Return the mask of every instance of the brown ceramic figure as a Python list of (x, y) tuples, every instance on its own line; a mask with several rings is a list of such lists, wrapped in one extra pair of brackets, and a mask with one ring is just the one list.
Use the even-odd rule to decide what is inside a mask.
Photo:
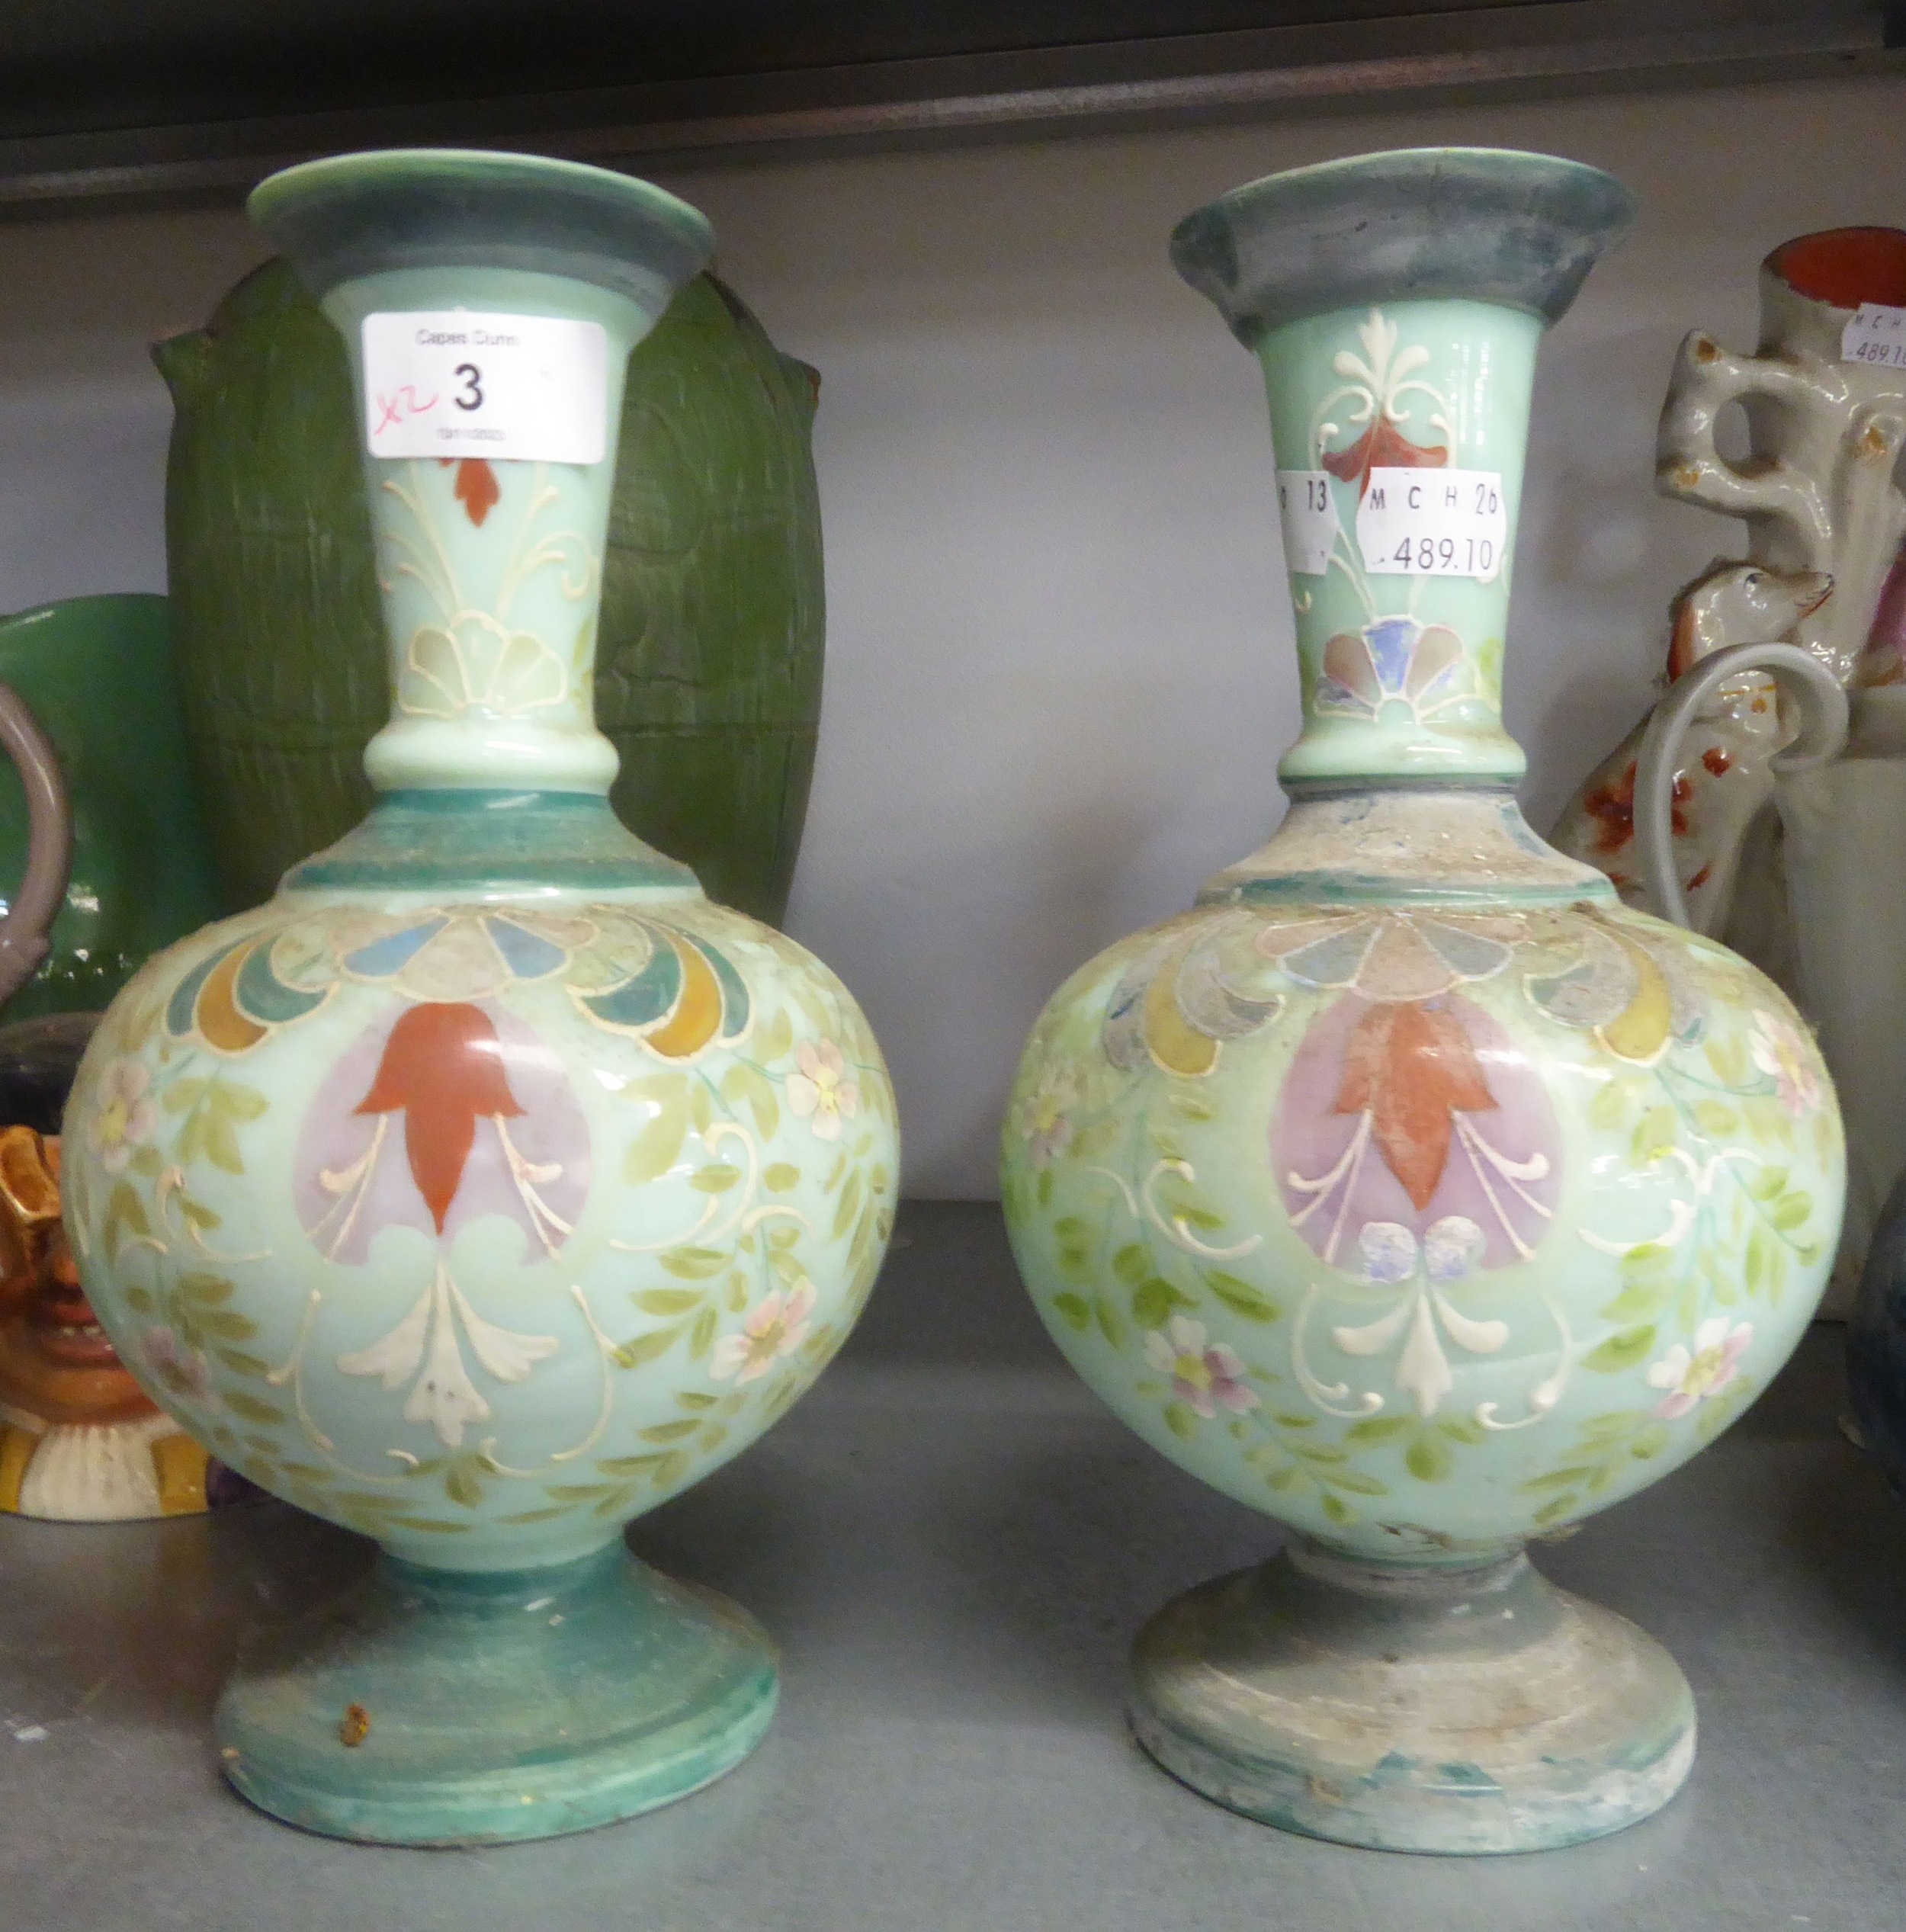
[(207, 1454), (145, 1396), (95, 1321), (82, 1289), (59, 1218), (59, 1139), (17, 1124), (0, 1129), (0, 1507), (11, 1513), (71, 1521), (123, 1520), (196, 1512), (207, 1504)]

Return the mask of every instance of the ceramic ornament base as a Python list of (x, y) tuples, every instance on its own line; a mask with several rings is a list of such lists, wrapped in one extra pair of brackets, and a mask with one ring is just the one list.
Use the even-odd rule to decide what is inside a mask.
[(1139, 1743), (1167, 1770), (1199, 1792), (1250, 1817), (1313, 1836), (1372, 1848), (1440, 1853), (1515, 1853), (1590, 1841), (1640, 1821), (1669, 1802), (1691, 1770), (1696, 1738), (1694, 1703), (1684, 1676), (1665, 1649), (1623, 1617), (1553, 1587), (1518, 1552), (1480, 1565), (1402, 1568), (1349, 1559), (1295, 1538), (1272, 1562), (1202, 1584), (1167, 1604), (1142, 1631), (1135, 1645), (1130, 1719)]
[(737, 1765), (764, 1736), (777, 1701), (773, 1646), (752, 1618), (724, 1598), (679, 1584), (633, 1559), (620, 1542), (579, 1561), (528, 1570), (467, 1574), (425, 1568), (387, 1555), (346, 1597), (246, 1645), (216, 1713), (221, 1769), (242, 1796), (281, 1820), (329, 1836), (386, 1844), (452, 1846), (555, 1837), (631, 1817), (697, 1791)]

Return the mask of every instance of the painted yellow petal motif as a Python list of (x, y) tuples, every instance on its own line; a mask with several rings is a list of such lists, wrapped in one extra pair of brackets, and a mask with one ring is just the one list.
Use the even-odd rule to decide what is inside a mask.
[(1623, 935), (1611, 929), (1609, 934), (1629, 961), (1636, 977), (1636, 990), (1628, 1004), (1619, 1015), (1596, 1029), (1596, 1035), (1609, 1051), (1623, 1059), (1644, 1064), (1651, 1061), (1662, 1050), (1669, 1038), (1673, 1020), (1673, 995), (1666, 976), (1649, 955)]
[(1154, 977), (1144, 996), (1143, 1034), (1154, 1059), (1166, 1070), (1194, 1078), (1209, 1072), (1218, 1057), (1219, 1042), (1189, 1025), (1180, 1013), (1176, 996), (1176, 978), (1182, 958), (1176, 955), (1164, 964)]
[(669, 935), (669, 942), (679, 960), (682, 972), (682, 987), (674, 1011), (663, 1025), (644, 1036), (647, 1048), (666, 1058), (688, 1058), (698, 1052), (714, 1037), (723, 1017), (720, 989), (711, 969), (698, 948)]
[(201, 1035), (214, 1050), (229, 1054), (240, 1054), (263, 1038), (268, 1029), (239, 1012), (234, 1001), (234, 982), (252, 948), (239, 945), (217, 964), (201, 988), (196, 1003), (195, 1019)]

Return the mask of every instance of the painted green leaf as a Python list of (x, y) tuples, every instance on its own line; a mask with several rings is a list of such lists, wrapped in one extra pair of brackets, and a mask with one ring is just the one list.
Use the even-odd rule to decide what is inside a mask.
[(1664, 1106), (1652, 1109), (1636, 1127), (1630, 1144), (1633, 1162), (1637, 1167), (1649, 1165), (1660, 1152), (1676, 1144), (1679, 1118), (1672, 1107)]
[(182, 1113), (197, 1105), (204, 1095), (207, 1083), (203, 1078), (189, 1077), (176, 1080), (167, 1086), (161, 1097), (161, 1104), (166, 1112), (175, 1114)]
[(1651, 1423), (1637, 1434), (1629, 1446), (1629, 1454), (1638, 1459), (1648, 1459), (1660, 1453), (1669, 1446), (1670, 1434), (1667, 1428), (1658, 1422)]
[(665, 1251), (660, 1257), (661, 1265), (670, 1272), (683, 1279), (702, 1279), (714, 1275), (728, 1266), (730, 1258), (721, 1251), (694, 1246), (682, 1246)]
[(1572, 1487), (1587, 1478), (1593, 1471), (1590, 1465), (1580, 1465), (1563, 1468), (1543, 1473), (1524, 1481), (1519, 1486), (1525, 1492), (1535, 1493)]
[(1619, 1077), (1605, 1080), (1596, 1090), (1587, 1109), (1587, 1118), (1592, 1125), (1607, 1131), (1617, 1128), (1626, 1115), (1632, 1096), (1632, 1084), (1627, 1079)]
[(1091, 1308), (1084, 1297), (1077, 1293), (1068, 1292), (1058, 1294), (1053, 1298), (1053, 1306), (1067, 1324), (1076, 1331), (1083, 1332), (1089, 1326), (1092, 1318)]
[(222, 1224), (221, 1216), (181, 1189), (175, 1198), (182, 1216), (189, 1224), (202, 1233), (216, 1230)]
[(1798, 1189), (1782, 1194), (1773, 1202), (1768, 1215), (1774, 1227), (1782, 1232), (1790, 1232), (1805, 1224), (1812, 1213), (1812, 1203), (1809, 1192)]
[(1360, 1495), (1379, 1496), (1388, 1494), (1388, 1486), (1376, 1478), (1352, 1468), (1346, 1467), (1332, 1471), (1322, 1478), (1333, 1488)]
[(633, 1369), (661, 1356), (679, 1338), (682, 1330), (679, 1326), (655, 1330), (618, 1346), (613, 1352), (614, 1359), (622, 1367)]
[(217, 1359), (234, 1372), (253, 1377), (267, 1377), (271, 1373), (270, 1365), (260, 1357), (247, 1353), (223, 1346), (217, 1346), (211, 1351)]
[(640, 1292), (634, 1298), (637, 1305), (647, 1313), (664, 1317), (683, 1314), (700, 1304), (704, 1290), (661, 1289)]
[(807, 1279), (806, 1271), (790, 1247), (778, 1246), (771, 1250), (768, 1258), (769, 1264), (774, 1273), (790, 1286), (796, 1285)]
[(646, 1427), (639, 1433), (643, 1440), (660, 1443), (675, 1442), (694, 1433), (701, 1426), (697, 1420), (682, 1418)]
[[(1151, 1272), (1150, 1258), (1145, 1247), (1139, 1243), (1128, 1243), (1121, 1247), (1114, 1254), (1112, 1263), (1112, 1271), (1118, 1278), (1134, 1288), (1145, 1279)], [(1057, 1227), (1062, 1231), (1066, 1224), (1063, 1221)]]
[(757, 1058), (763, 1063), (772, 1064), (787, 1054), (793, 1043), (793, 1025), (785, 1010), (778, 1010), (765, 1022), (753, 1041), (753, 1050)]
[(1536, 1524), (1546, 1526), (1566, 1517), (1577, 1507), (1579, 1499), (1574, 1493), (1555, 1497), (1534, 1513), (1532, 1520)]
[(640, 1477), (648, 1473), (664, 1460), (664, 1452), (653, 1451), (646, 1453), (598, 1459), (595, 1467), (605, 1474), (621, 1478)]
[(481, 1507), (485, 1493), (476, 1473), (470, 1465), (460, 1462), (451, 1465), (444, 1478), (445, 1491), (451, 1500), (464, 1507), (473, 1509)]
[(1674, 1295), (1676, 1285), (1670, 1277), (1634, 1281), (1599, 1311), (1602, 1318), (1627, 1324), (1657, 1317)]
[(1268, 1323), (1279, 1319), (1283, 1311), (1279, 1304), (1252, 1285), (1223, 1270), (1208, 1269), (1204, 1271), (1204, 1279), (1213, 1295), (1231, 1311), (1252, 1321)]
[(714, 1102), (708, 1086), (704, 1080), (695, 1078), (688, 1082), (688, 1102), (691, 1122), (697, 1134), (705, 1136), (714, 1122)]
[(156, 1304), (150, 1292), (136, 1284), (128, 1284), (123, 1291), (127, 1305), (136, 1312), (148, 1314), (156, 1312)]
[(1142, 1329), (1160, 1330), (1169, 1319), (1177, 1298), (1170, 1284), (1160, 1277), (1154, 1276), (1141, 1282), (1132, 1292), (1131, 1305), (1133, 1319)]
[(858, 1170), (849, 1173), (842, 1191), (832, 1225), (831, 1238), (837, 1241), (847, 1232), (860, 1208), (862, 1193), (862, 1180)]
[(711, 1163), (699, 1170), (690, 1177), (689, 1184), (693, 1189), (712, 1195), (727, 1192), (739, 1183), (743, 1178), (742, 1169), (728, 1163)]
[(1189, 1440), (1195, 1436), (1198, 1419), (1193, 1412), (1182, 1402), (1172, 1401), (1166, 1404), (1163, 1411), (1164, 1420), (1171, 1431), (1182, 1439)]
[(1469, 1417), (1450, 1417), (1438, 1420), (1436, 1426), (1439, 1433), (1452, 1442), (1467, 1446), (1479, 1446), (1486, 1439), (1485, 1431), (1481, 1425)]
[(764, 1141), (775, 1134), (780, 1121), (780, 1106), (773, 1085), (753, 1065), (738, 1061), (731, 1067), (721, 1081), (720, 1090), (724, 1101), (737, 1110), (745, 1105), (752, 1116), (757, 1131)]
[(768, 1192), (785, 1193), (798, 1185), (801, 1177), (799, 1169), (784, 1161), (768, 1165), (763, 1175), (762, 1184)]
[(1375, 1417), (1353, 1423), (1344, 1433), (1345, 1442), (1355, 1444), (1374, 1444), (1392, 1440), (1412, 1427), (1407, 1417)]
[(1423, 1428), (1413, 1436), (1405, 1452), (1405, 1465), (1413, 1476), (1427, 1483), (1446, 1480), (1453, 1471), (1455, 1458), (1448, 1443), (1435, 1431)]
[(695, 1321), (689, 1337), (689, 1353), (691, 1359), (699, 1360), (706, 1357), (712, 1348), (717, 1330), (717, 1318), (714, 1308), (704, 1308)]
[(215, 1166), (229, 1174), (241, 1175), (245, 1172), (242, 1157), (230, 1121), (223, 1113), (208, 1109), (198, 1117), (204, 1123), (203, 1140), (204, 1155)]
[(221, 1080), (209, 1089), (208, 1102), (217, 1112), (241, 1122), (255, 1121), (267, 1111), (268, 1102), (262, 1093), (239, 1083)]
[(1733, 1109), (1716, 1101), (1704, 1099), (1694, 1102), (1692, 1111), (1697, 1122), (1704, 1131), (1718, 1139), (1732, 1138), (1740, 1125), (1738, 1116)]
[(1167, 1093), (1168, 1103), (1174, 1111), (1185, 1118), (1198, 1122), (1208, 1121), (1213, 1117), (1214, 1109), (1209, 1100), (1194, 1088), (1186, 1085), (1174, 1083)]
[(188, 1301), (200, 1307), (214, 1307), (229, 1300), (235, 1292), (233, 1285), (229, 1279), (208, 1273), (193, 1272), (183, 1275), (178, 1283), (180, 1293)]
[(1100, 1329), (1106, 1341), (1115, 1348), (1122, 1347), (1124, 1340), (1124, 1325), (1120, 1314), (1107, 1295), (1102, 1292), (1095, 1298), (1093, 1305), (1094, 1312)]
[(245, 1341), (254, 1338), (258, 1332), (255, 1323), (245, 1316), (226, 1311), (214, 1311), (194, 1314), (194, 1323), (209, 1334), (227, 1341)]
[(1715, 1075), (1725, 1086), (1738, 1086), (1746, 1078), (1748, 1070), (1747, 1054), (1739, 1037), (1734, 1035), (1721, 1037), (1711, 1035), (1704, 1045), (1707, 1059)]
[(233, 1413), (247, 1420), (261, 1423), (282, 1423), (288, 1419), (284, 1411), (275, 1406), (240, 1390), (227, 1390), (222, 1392), (222, 1402)]
[(1750, 1171), (1744, 1176), (1744, 1183), (1749, 1195), (1757, 1201), (1764, 1202), (1774, 1199), (1786, 1189), (1789, 1170), (1784, 1166), (1769, 1165)]
[(689, 1125), (686, 1077), (672, 1074), (632, 1082), (622, 1090), (622, 1098), (644, 1105), (650, 1117), (631, 1142), (623, 1160), (623, 1179), (631, 1185), (641, 1185), (659, 1177), (672, 1167), (679, 1155)]
[(1649, 1324), (1626, 1328), (1605, 1340), (1582, 1358), (1582, 1366), (1587, 1369), (1605, 1373), (1620, 1372), (1632, 1369), (1646, 1359), (1654, 1344), (1656, 1330), (1654, 1324)]
[(1320, 1506), (1325, 1515), (1331, 1520), (1340, 1524), (1346, 1524), (1353, 1520), (1352, 1513), (1338, 1496), (1326, 1490), (1320, 1497)]
[(1035, 1196), (1039, 1207), (1043, 1209), (1050, 1207), (1054, 1187), (1054, 1176), (1051, 1168), (1047, 1167), (1039, 1172), (1035, 1186)]
[(679, 1406), (692, 1410), (700, 1411), (715, 1407), (718, 1399), (714, 1395), (699, 1391), (685, 1391), (678, 1392), (675, 1398)]
[(129, 1163), (132, 1172), (147, 1179), (155, 1179), (161, 1171), (163, 1165), (162, 1160), (157, 1148), (149, 1144), (140, 1147), (133, 1153)]

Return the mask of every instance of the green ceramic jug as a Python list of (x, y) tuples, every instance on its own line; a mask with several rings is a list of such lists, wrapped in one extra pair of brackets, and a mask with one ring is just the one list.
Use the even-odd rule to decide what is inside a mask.
[[(217, 915), (219, 908), (210, 858), (191, 785), (174, 674), (166, 599), (130, 594), (74, 598), (0, 619), (0, 679), (20, 695), (53, 746), (70, 806), (72, 828), (70, 878), (50, 930), (49, 952), (5, 1007), (8, 1021), (103, 1009), (143, 960)], [(0, 763), (0, 890), (20, 910), (28, 899), (30, 809), (16, 756)], [(0, 965), (0, 989), (10, 977)]]
[[(619, 468), (605, 550), (595, 699), (598, 723), (622, 758), (611, 802), (632, 830), (692, 865), (711, 897), (774, 924), (783, 916), (806, 812), (820, 702), (824, 611), (818, 499), (809, 441), (818, 376), (775, 351), (751, 313), (723, 284), (704, 273), (690, 281), (629, 362)], [(284, 263), (274, 259), (236, 285), (204, 329), (156, 345), (152, 353), (176, 404), (166, 483), (168, 550), (187, 738), (227, 910), (258, 903), (294, 860), (341, 837), (369, 808), (361, 755), (388, 713), (382, 633), (349, 379), (340, 339)]]

